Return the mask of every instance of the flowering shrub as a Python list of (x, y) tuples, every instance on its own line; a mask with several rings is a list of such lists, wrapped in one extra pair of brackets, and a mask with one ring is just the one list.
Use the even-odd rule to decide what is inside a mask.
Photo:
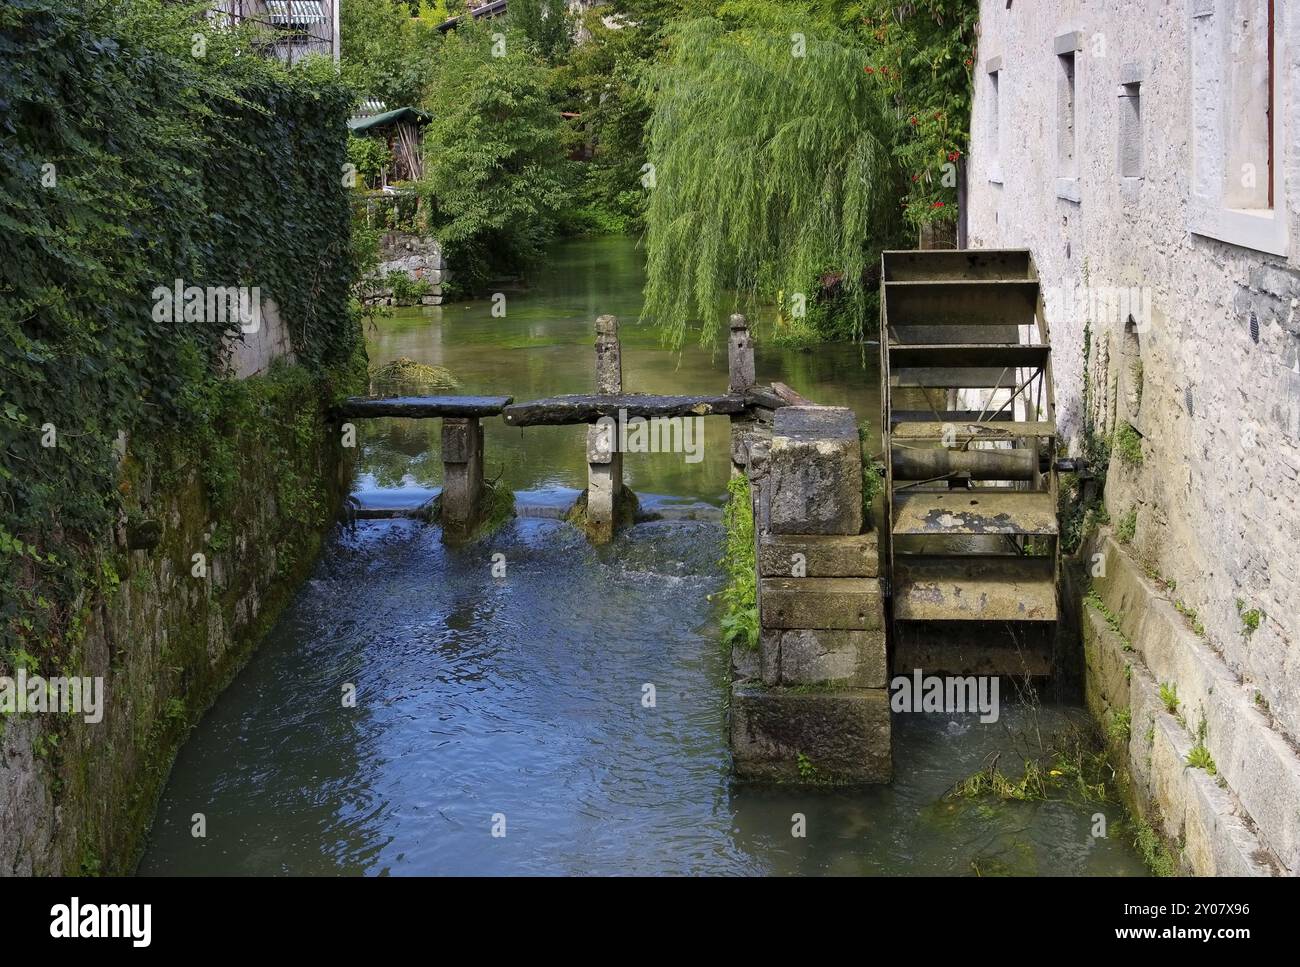
[(873, 62), (864, 68), (886, 91), (900, 121), (893, 154), (908, 175), (906, 193), (901, 202), (908, 223), (917, 227), (931, 222), (955, 220), (957, 171), (969, 144), (971, 81), (975, 59), (975, 26), (979, 10), (974, 0), (916, 0), (907, 4), (891, 0), (866, 0), (861, 7), (861, 21), (878, 50)]

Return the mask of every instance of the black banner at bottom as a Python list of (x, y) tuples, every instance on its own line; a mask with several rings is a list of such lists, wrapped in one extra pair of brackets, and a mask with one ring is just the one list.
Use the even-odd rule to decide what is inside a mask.
[(345, 955), (352, 943), (369, 950), (377, 934), (403, 946), (432, 933), (463, 940), (546, 942), (561, 924), (600, 936), (616, 931), (644, 940), (722, 931), (730, 947), (787, 932), (788, 943), (813, 936), (834, 944), (839, 931), (870, 948), (874, 945), (967, 944), (971, 952), (1009, 943), (1042, 945), (1073, 952), (1099, 948), (1180, 949), (1195, 945), (1229, 954), (1258, 941), (1284, 943), (1283, 915), (1294, 908), (1298, 894), (1286, 880), (1039, 879), (1011, 880), (854, 879), (709, 881), (478, 879), (136, 879), (12, 880), (0, 882), (7, 920), (6, 961), (16, 964), (23, 949), (48, 946), (122, 953), (268, 953)]

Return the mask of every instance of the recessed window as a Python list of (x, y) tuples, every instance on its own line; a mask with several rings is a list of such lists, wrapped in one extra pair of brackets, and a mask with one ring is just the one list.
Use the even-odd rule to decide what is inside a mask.
[(1276, 0), (1193, 0), (1190, 13), (1193, 161), (1189, 222), (1193, 233), (1278, 255), (1287, 255), (1288, 245), (1283, 182), (1275, 160), (1276, 145), (1286, 143), (1287, 106), (1280, 101), (1285, 89), (1279, 84), (1277, 65), (1287, 63), (1286, 34), (1278, 20)]
[(1122, 177), (1139, 178), (1143, 176), (1143, 167), (1140, 83), (1127, 83), (1120, 86), (1119, 101), (1119, 172)]
[(1058, 172), (1060, 177), (1067, 178), (1077, 177), (1075, 112), (1075, 55), (1073, 51), (1058, 55), (1057, 115), (1058, 119)]
[(1001, 57), (995, 57), (988, 62), (986, 68), (990, 92), (988, 107), (986, 134), (988, 179), (993, 182), (1002, 183), (1002, 176), (1000, 162), (1000, 89)]

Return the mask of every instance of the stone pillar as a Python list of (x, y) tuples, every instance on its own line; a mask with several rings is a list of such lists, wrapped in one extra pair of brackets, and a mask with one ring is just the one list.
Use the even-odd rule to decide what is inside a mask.
[(477, 418), (447, 418), (442, 422), (442, 456), (444, 468), (444, 480), (441, 498), (441, 522), (446, 534), (468, 533), (477, 524), (484, 486), (483, 469), (483, 427)]
[(729, 383), (728, 392), (732, 394), (743, 394), (755, 385), (755, 371), (754, 354), (748, 322), (743, 314), (733, 314), (730, 318), (730, 334), (728, 351)]
[(890, 781), (892, 766), (884, 615), (876, 534), (863, 532), (861, 448), (853, 411), (839, 407), (790, 406), (777, 410), (764, 473), (751, 473), (762, 507), (755, 510), (760, 638), (756, 669), (731, 686), (731, 741), (738, 778), (797, 783), (869, 783)]
[[(617, 518), (622, 489), (622, 454), (618, 448), (617, 426), (614, 420), (588, 426), (587, 439), (588, 485), (585, 511), (588, 534), (594, 542), (603, 543), (611, 540), (618, 523)], [(612, 315), (601, 315), (596, 320), (596, 358), (595, 362), (596, 392), (601, 395), (616, 395), (622, 392), (621, 348), (619, 339), (617, 318)]]
[(601, 315), (595, 320), (596, 343), (596, 393), (602, 395), (613, 395), (622, 393), (621, 349), (618, 332), (618, 319), (612, 315)]
[[(748, 321), (743, 314), (733, 314), (730, 318), (728, 352), (729, 394), (744, 394), (755, 385), (754, 353)], [(730, 417), (730, 446), (733, 476), (744, 474), (749, 463), (749, 452), (754, 442), (757, 425), (755, 414), (752, 410)]]

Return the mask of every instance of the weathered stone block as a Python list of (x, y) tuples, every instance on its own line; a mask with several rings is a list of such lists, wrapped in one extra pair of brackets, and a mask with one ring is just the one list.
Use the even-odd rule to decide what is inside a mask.
[(472, 528), (477, 521), (484, 486), (483, 469), (483, 427), (477, 418), (444, 418), (442, 429), (442, 451), (444, 470), (444, 481), (441, 496), (441, 519), (445, 535), (455, 535)]
[(862, 528), (862, 472), (861, 449), (855, 418), (851, 410), (840, 407), (790, 406), (776, 411), (770, 455), (772, 485), (770, 520), (772, 532), (788, 534), (858, 534)]
[(735, 770), (738, 778), (812, 784), (844, 784), (888, 782), (892, 775), (890, 712), (886, 689), (848, 689), (809, 691), (770, 689), (755, 685), (733, 685), (731, 703), (731, 740)]
[(616, 454), (617, 443), (616, 434), (616, 426), (611, 420), (588, 426), (587, 435), (587, 463), (592, 464), (611, 464)]
[(869, 533), (860, 535), (805, 535), (767, 534), (760, 537), (759, 556), (759, 574), (764, 577), (876, 577), (879, 572), (879, 552), (877, 534)]
[(871, 578), (762, 578), (760, 582), (760, 610), (762, 627), (776, 629), (837, 629), (874, 630), (883, 627), (883, 613), (878, 580)]
[(882, 628), (869, 631), (813, 629), (786, 630), (766, 629), (761, 633), (762, 675), (765, 684), (790, 686), (832, 684), (845, 687), (884, 688), (887, 682), (885, 633)]
[(480, 425), (477, 420), (452, 418), (448, 418), (443, 420), (442, 435), (442, 459), (444, 463), (465, 463), (471, 460), (475, 454), (475, 446)]

